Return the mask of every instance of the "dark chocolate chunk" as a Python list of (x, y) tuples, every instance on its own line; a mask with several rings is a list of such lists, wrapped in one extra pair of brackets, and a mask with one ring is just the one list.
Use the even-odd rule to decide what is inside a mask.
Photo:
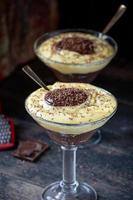
[(41, 151), (42, 147), (43, 147), (42, 144), (38, 144), (34, 142), (30, 141), (26, 141), (26, 142), (20, 144), (19, 149), (19, 154), (23, 155), (24, 156), (30, 156), (33, 152), (37, 151)]
[(33, 161), (37, 159), (48, 147), (48, 145), (47, 144), (40, 141), (29, 140), (27, 141), (21, 141), (17, 149), (13, 154), (13, 156), (14, 156), (18, 158), (30, 161)]
[(73, 106), (81, 104), (85, 102), (88, 96), (87, 95), (84, 91), (79, 89), (73, 88), (66, 88), (62, 89), (56, 89), (52, 91), (49, 91), (45, 96), (45, 101), (49, 104), (55, 106)]
[(80, 37), (66, 37), (68, 38), (63, 38), (62, 40), (57, 43), (56, 44), (55, 46), (57, 50), (66, 50), (78, 52), (78, 53), (83, 55), (87, 54), (91, 54), (95, 53), (95, 50), (94, 41), (90, 40), (91, 39), (87, 39)]

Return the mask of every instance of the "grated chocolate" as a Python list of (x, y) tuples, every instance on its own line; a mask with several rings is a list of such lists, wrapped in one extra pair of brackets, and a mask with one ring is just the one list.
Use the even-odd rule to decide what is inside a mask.
[(52, 91), (49, 91), (45, 96), (45, 100), (49, 105), (58, 106), (73, 106), (78, 105), (84, 103), (87, 99), (88, 97), (86, 93), (82, 90), (74, 88), (65, 88), (61, 89), (56, 89)]
[(95, 53), (95, 51), (94, 42), (92, 40), (83, 38), (81, 37), (66, 37), (68, 38), (64, 38), (55, 45), (56, 49), (61, 50), (63, 49), (64, 50), (74, 51), (79, 53), (80, 54), (84, 55), (87, 54), (91, 54)]

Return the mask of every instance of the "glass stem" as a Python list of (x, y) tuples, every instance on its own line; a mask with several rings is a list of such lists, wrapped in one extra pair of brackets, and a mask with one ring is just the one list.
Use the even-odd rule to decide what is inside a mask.
[(77, 186), (78, 186), (78, 182), (76, 180), (76, 155), (77, 147), (75, 146), (61, 146), (63, 159), (63, 167), (62, 165), (63, 169), (63, 180), (61, 181), (61, 185), (63, 192), (68, 193), (72, 193), (76, 192)]

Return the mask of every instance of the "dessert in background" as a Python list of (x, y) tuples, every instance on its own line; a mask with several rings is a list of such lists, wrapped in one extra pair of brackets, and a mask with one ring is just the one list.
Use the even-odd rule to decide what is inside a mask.
[(38, 39), (35, 45), (35, 51), (38, 57), (47, 65), (52, 69), (58, 79), (65, 82), (91, 82), (104, 67), (109, 63), (116, 53), (117, 50), (117, 46), (114, 40), (110, 37), (100, 33), (94, 31), (80, 30), (63, 30), (65, 31), (54, 32), (49, 35), (47, 34)]

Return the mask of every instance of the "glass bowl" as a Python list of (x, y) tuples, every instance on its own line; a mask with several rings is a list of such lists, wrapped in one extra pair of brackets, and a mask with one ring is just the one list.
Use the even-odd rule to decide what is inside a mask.
[[(96, 130), (102, 126), (113, 116), (116, 111), (117, 108), (109, 115), (99, 120), (93, 122), (78, 124), (69, 124), (54, 122), (48, 120), (42, 119), (44, 118), (39, 117), (31, 112), (30, 111), (28, 108), (27, 101), (30, 96), (30, 95), (28, 96), (25, 102), (25, 107), (27, 111), (35, 121), (45, 129), (49, 135), (54, 141), (63, 145), (73, 145), (82, 143), (86, 141), (91, 138), (91, 137), (95, 132)], [(109, 92), (101, 88), (100, 89), (100, 90), (107, 94), (112, 96), (115, 100), (117, 102), (114, 96)]]
[[(35, 42), (34, 45), (34, 51), (38, 58), (49, 67), (54, 73), (58, 80), (65, 82), (92, 82), (97, 76), (101, 70), (107, 66), (115, 55), (116, 55), (118, 48), (117, 44), (113, 38), (103, 33), (91, 30), (81, 29), (67, 29), (65, 30), (60, 30), (48, 33), (46, 33), (38, 38)], [(44, 54), (39, 52), (38, 49), (42, 43), (54, 37), (66, 33), (76, 33), (89, 34), (93, 36), (94, 36), (102, 41), (106, 41), (112, 48), (112, 53), (108, 57), (108, 55), (98, 60), (94, 59), (93, 61), (86, 63), (87, 62), (81, 63), (72, 63), (67, 60), (67, 62), (61, 61), (57, 61), (53, 59), (47, 58)]]
[[(97, 194), (94, 188), (88, 184), (83, 182), (78, 182), (76, 178), (76, 157), (77, 145), (78, 145), (86, 141), (91, 138), (95, 131), (97, 129), (104, 125), (114, 114), (116, 112), (117, 106), (117, 101), (115, 107), (113, 111), (107, 116), (99, 120), (92, 122), (81, 124), (72, 124), (58, 123), (46, 120), (41, 117), (39, 117), (31, 112), (28, 108), (28, 99), (30, 96), (26, 99), (25, 103), (25, 107), (27, 111), (35, 121), (45, 129), (52, 140), (58, 144), (61, 145), (62, 153), (62, 180), (60, 181), (55, 182), (47, 186), (44, 190), (42, 194), (42, 200), (77, 200), (75, 199), (82, 200), (97, 200)], [(113, 97), (114, 97), (115, 101), (116, 101), (115, 97), (110, 93), (102, 89), (105, 92)]]

